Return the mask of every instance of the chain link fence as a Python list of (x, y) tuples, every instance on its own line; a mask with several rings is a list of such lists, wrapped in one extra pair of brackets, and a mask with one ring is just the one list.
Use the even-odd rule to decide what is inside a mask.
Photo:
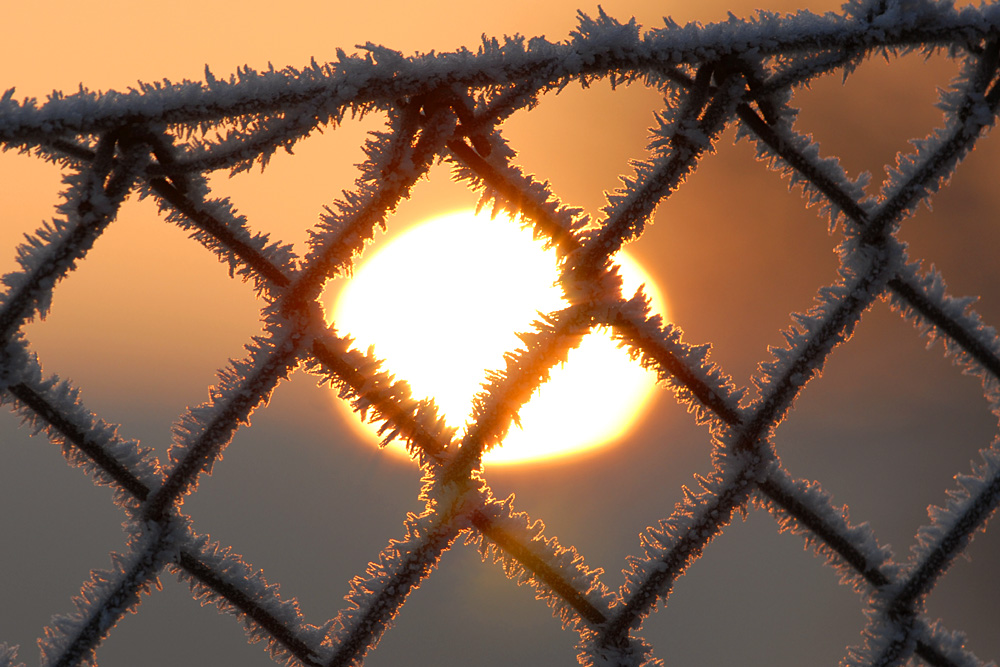
[[(818, 382), (831, 351), (850, 340), (863, 313), (883, 301), (943, 349), (959, 370), (980, 378), (990, 411), (997, 413), (1000, 344), (967, 301), (949, 295), (942, 276), (921, 266), (898, 238), (899, 225), (939, 190), (994, 122), (1000, 97), (1000, 14), (993, 5), (957, 10), (945, 1), (849, 2), (840, 15), (761, 15), (709, 25), (671, 25), (646, 33), (604, 15), (581, 17), (579, 28), (567, 41), (485, 39), (480, 51), (408, 57), (380, 46), (300, 70), (240, 71), (232, 78), (145, 86), (129, 94), (81, 92), (38, 102), (0, 99), (0, 142), (60, 164), (67, 175), (59, 214), (17, 249), (20, 270), (7, 275), (0, 316), (3, 402), (60, 446), (67, 461), (110, 490), (125, 515), (126, 548), (81, 586), (73, 614), (55, 618), (40, 640), (42, 664), (93, 664), (127, 612), (140, 612), (166, 572), (189, 583), (195, 598), (241, 618), (251, 642), (263, 641), (278, 662), (311, 665), (359, 665), (377, 646), (414, 589), (434, 577), (442, 557), (459, 544), (473, 545), (514, 583), (527, 584), (577, 638), (576, 659), (584, 665), (670, 664), (670, 649), (647, 641), (643, 628), (652, 612), (667, 605), (677, 582), (737, 517), (762, 507), (775, 516), (781, 529), (796, 533), (863, 599), (867, 612), (862, 640), (846, 649), (842, 664), (982, 665), (956, 632), (926, 614), (926, 596), (991, 517), (1000, 498), (1000, 452), (987, 446), (973, 470), (959, 473), (906, 558), (880, 543), (871, 528), (853, 523), (819, 483), (797, 478), (773, 441), (803, 389)], [(556, 249), (567, 308), (546, 314), (485, 380), (469, 426), (458, 433), (439, 420), (433, 401), (411, 397), (405, 383), (383, 371), (376, 351), (355, 350), (348, 335), (326, 321), (320, 297), (330, 280), (350, 280), (351, 268), (396, 207), (440, 160), (489, 207), (506, 210)], [(263, 332), (218, 377), (207, 402), (180, 415), (165, 460), (84, 407), (74, 386), (45, 369), (24, 334), (26, 324), (47, 314), (55, 285), (71, 280), (130, 195), (155, 200), (165, 222), (180, 227), (258, 294)], [(402, 528), (352, 582), (343, 609), (330, 620), (308, 617), (231, 547), (214, 542), (184, 509), (238, 432), (260, 418), (274, 390), (296, 370), (311, 373), (406, 446), (422, 477), (418, 511), (401, 516)], [(549, 536), (509, 498), (496, 497), (480, 457), (502, 443), (520, 408), (584, 333), (604, 325), (709, 434), (713, 469), (641, 535), (641, 549), (623, 565), (624, 584), (614, 591), (578, 551)], [(614, 255), (643, 235), (655, 209), (682, 186), (729, 127), (755, 147), (759, 160), (789, 180), (840, 236), (838, 279), (818, 289), (812, 309), (792, 315), (783, 345), (761, 364), (752, 389), (739, 387), (681, 327), (650, 312), (644, 293), (622, 294)], [(827, 74), (848, 75), (865, 59), (912, 52), (944, 54), (961, 62), (961, 75), (940, 95), (947, 125), (917, 140), (873, 196), (797, 127), (791, 92)], [(666, 100), (651, 131), (648, 154), (609, 196), (603, 219), (592, 222), (520, 167), (503, 134), (505, 120), (529, 111), (541, 95), (576, 82), (655, 87)], [(289, 245), (255, 232), (227, 199), (214, 198), (206, 177), (217, 170), (245, 171), (321, 128), (335, 128), (350, 114), (383, 114), (388, 127), (370, 136), (355, 189), (329, 205), (301, 258)], [(16, 665), (16, 652), (6, 648), (0, 662)]]

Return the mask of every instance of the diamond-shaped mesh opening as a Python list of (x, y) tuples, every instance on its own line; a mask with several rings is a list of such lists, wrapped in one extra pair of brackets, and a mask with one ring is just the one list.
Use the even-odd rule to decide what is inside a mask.
[[(272, 665), (272, 661), (259, 645), (247, 644), (244, 632), (230, 617), (219, 614), (215, 606), (202, 606), (191, 598), (188, 586), (166, 573), (161, 580), (161, 590), (153, 589), (152, 594), (144, 599), (141, 614), (126, 615), (103, 645), (100, 660), (103, 665), (178, 664), (205, 667), (224, 661), (232, 661), (250, 667)], [(164, 628), (169, 628), (169, 636), (165, 635)]]
[(603, 569), (602, 581), (610, 588), (615, 590), (625, 582), (621, 564), (638, 550), (636, 536), (646, 527), (655, 523), (683, 497), (682, 486), (691, 484), (692, 473), (709, 473), (712, 468), (704, 444), (704, 428), (697, 426), (669, 396), (657, 397), (644, 427), (613, 446), (616, 456), (610, 457), (601, 452), (567, 466), (559, 460), (532, 465), (496, 467), (489, 472), (490, 487), (499, 498), (515, 493), (518, 507), (533, 517), (543, 517), (547, 534), (575, 547), (585, 556), (589, 566)]
[(526, 664), (571, 665), (576, 664), (573, 635), (561, 629), (560, 624), (542, 604), (534, 602), (530, 589), (512, 586), (499, 569), (484, 565), (476, 550), (459, 545), (444, 554), (440, 568), (410, 599), (394, 621), (394, 627), (366, 661), (367, 665), (431, 664)]
[[(886, 176), (884, 165), (892, 165), (898, 152), (909, 153), (914, 149), (909, 142), (926, 134), (929, 128), (941, 125), (944, 121), (943, 111), (937, 107), (941, 90), (948, 88), (954, 78), (959, 75), (959, 63), (943, 54), (927, 54), (914, 51), (890, 59), (872, 58), (860, 63), (845, 82), (842, 71), (838, 70), (817, 78), (809, 87), (796, 90), (791, 104), (799, 109), (797, 124), (800, 132), (811, 135), (822, 147), (823, 154), (837, 157), (852, 178), (867, 170), (872, 176), (872, 183), (867, 190), (874, 195)], [(892, 123), (866, 123), (865, 108), (906, 108), (906, 114), (895, 114)]]
[[(737, 518), (676, 585), (665, 609), (651, 616), (644, 627), (653, 646), (666, 647), (666, 657), (677, 664), (700, 666), (738, 664), (742, 656), (751, 655), (755, 664), (793, 664), (806, 655), (816, 664), (837, 664), (845, 645), (855, 642), (864, 624), (863, 603), (852, 591), (838, 585), (838, 575), (801, 548), (801, 541), (787, 534), (778, 534), (770, 517), (758, 510), (751, 513), (746, 521)], [(707, 643), (698, 627), (706, 623), (715, 624), (725, 639)]]
[[(732, 144), (736, 131), (728, 131), (718, 140), (715, 152), (704, 156), (695, 172), (655, 210), (655, 223), (628, 248), (647, 261), (664, 285), (677, 285), (669, 293), (671, 317), (687, 336), (712, 342), (712, 359), (743, 385), (752, 377), (767, 347), (785, 342), (778, 330), (788, 325), (788, 313), (806, 309), (812, 304), (816, 286), (834, 281), (838, 264), (829, 235), (814, 211), (803, 208), (800, 193), (788, 191), (788, 183), (764, 169), (752, 168), (755, 150), (747, 141)], [(732, 203), (753, 201), (752, 206)]]
[[(841, 508), (821, 474), (812, 482), (782, 455), (797, 445), (779, 434), (800, 417), (794, 408), (876, 309), (895, 308), (925, 337), (983, 387), (980, 412), (995, 419), (1000, 348), (995, 332), (933, 272), (901, 242), (896, 229), (941, 188), (993, 123), (1000, 100), (1000, 26), (992, 6), (956, 10), (943, 1), (849, 2), (840, 14), (772, 16), (642, 32), (599, 12), (563, 42), (486, 39), (480, 52), (405, 56), (379, 47), (300, 70), (251, 70), (199, 83), (144, 85), (131, 94), (81, 92), (38, 102), (0, 99), (0, 142), (61, 164), (67, 183), (58, 217), (22, 246), (0, 307), (0, 385), (6, 403), (63, 447), (67, 459), (110, 490), (126, 518), (108, 570), (94, 571), (40, 640), (44, 664), (92, 663), (129, 630), (128, 611), (143, 615), (161, 577), (190, 583), (195, 598), (236, 615), (279, 661), (312, 665), (359, 665), (387, 635), (406, 647), (405, 617), (416, 621), (412, 642), (430, 634), (431, 612), (414, 616), (406, 600), (428, 599), (483, 567), (506, 575), (573, 637), (559, 659), (595, 665), (637, 665), (672, 659), (656, 625), (682, 589), (745, 527), (766, 525), (765, 540), (728, 554), (736, 563), (724, 571), (751, 588), (718, 599), (745, 614), (809, 607), (808, 593), (780, 563), (808, 564), (804, 581), (839, 579), (865, 610), (843, 655), (845, 664), (979, 664), (947, 617), (938, 623), (924, 602), (1000, 503), (1000, 455), (987, 439), (962, 446), (982, 459), (941, 490), (910, 551)], [(487, 208), (505, 209), (555, 247), (568, 308), (547, 314), (485, 382), (471, 425), (456, 433), (441, 426), (434, 408), (382, 373), (375, 351), (358, 350), (326, 317), (324, 289), (346, 279), (381, 227), (438, 205), (431, 194), (460, 186)], [(184, 409), (174, 423), (169, 451), (138, 444), (80, 403), (54, 352), (34, 356), (34, 332), (57, 320), (61, 290), (83, 274), (139, 197), (162, 210), (156, 224), (174, 224), (257, 297), (260, 313), (235, 360), (221, 370), (204, 403)], [(529, 478), (506, 477), (494, 488), (480, 457), (499, 444), (531, 392), (584, 331), (609, 325), (623, 345), (660, 377), (660, 393), (683, 408), (631, 443), (640, 486), (665, 482), (654, 466), (690, 464), (688, 486), (614, 503), (613, 490), (605, 506), (642, 519), (626, 529), (643, 533), (631, 556), (562, 538), (558, 529), (597, 511), (582, 501), (543, 529), (539, 499), (507, 497)], [(945, 125), (925, 132), (884, 183), (868, 185), (831, 159), (838, 147), (819, 148), (798, 124), (789, 95), (819, 77), (839, 76), (873, 57), (895, 58), (912, 50), (952, 59), (963, 72), (941, 96)], [(616, 167), (625, 184), (588, 218), (553, 184), (517, 162), (517, 131), (505, 136), (506, 119), (528, 114), (536, 99), (579, 84), (622, 87), (625, 99), (664, 96), (644, 153)], [(735, 226), (764, 211), (769, 226), (746, 237), (767, 247), (743, 261), (733, 247), (672, 280), (678, 294), (702, 276), (724, 272), (784, 330), (727, 356), (736, 339), (699, 335), (699, 314), (690, 302), (667, 322), (649, 313), (643, 295), (623, 294), (613, 277), (616, 254), (655, 221), (666, 243), (678, 241), (721, 201)], [(253, 168), (321, 129), (332, 133), (351, 115), (389, 119), (369, 140), (355, 187), (327, 207), (307, 235), (242, 213), (210, 188), (225, 171)], [(318, 471), (282, 476), (309, 459), (306, 442), (323, 435), (269, 416), (288, 391), (312, 398), (301, 382), (327, 384), (410, 448), (411, 502), (378, 493), (399, 471), (370, 472), (385, 459), (343, 451), (359, 443), (327, 423), (332, 457), (352, 479), (315, 506), (323, 493), (282, 492), (282, 484), (319, 488)], [(298, 555), (276, 556), (281, 547), (318, 552), (366, 530), (368, 506), (384, 501), (398, 516), (353, 578), (338, 613), (294, 601), (302, 582), (280, 589), (262, 570), (291, 571)], [(241, 502), (233, 481), (204, 475), (250, 465), (246, 434), (256, 432), (272, 446), (255, 464), (276, 470), (245, 503), (289, 504), (268, 520), (304, 521), (307, 530), (243, 549), (238, 533), (267, 525), (185, 503), (214, 487), (221, 498)], [(499, 627), (507, 604), (499, 595), (469, 614), (469, 591), (451, 592), (450, 619), (433, 631), (452, 655), (534, 637), (533, 631)], [(758, 188), (719, 183), (669, 217), (673, 196), (715, 166), (724, 175), (738, 157), (772, 186), (790, 183), (818, 210), (792, 222), (780, 220), (794, 193), (758, 209)], [(722, 226), (701, 236), (707, 258), (733, 241)], [(648, 438), (680, 442), (683, 455), (647, 454)], [(740, 334), (741, 318), (730, 304), (713, 317)], [(796, 279), (810, 288), (776, 298), (777, 283)], [(915, 456), (903, 451), (884, 464), (904, 473)], [(510, 660), (545, 659), (526, 642)], [(734, 635), (704, 619), (714, 642)], [(774, 637), (791, 632), (774, 613)], [(597, 568), (615, 559), (620, 579)], [(656, 244), (645, 244), (645, 260), (657, 262)], [(372, 481), (366, 494), (350, 486), (359, 478)], [(332, 577), (332, 568), (292, 582)], [(691, 432), (663, 425), (685, 419)], [(703, 309), (719, 308), (706, 289)]]
[[(839, 504), (850, 506), (852, 520), (869, 522), (881, 540), (900, 555), (908, 553), (918, 527), (928, 522), (926, 507), (943, 502), (942, 489), (947, 488), (954, 475), (976, 457), (978, 450), (990, 444), (996, 434), (996, 418), (991, 414), (977, 378), (960, 375), (941, 355), (927, 352), (908, 324), (881, 303), (864, 315), (850, 343), (832, 352), (824, 371), (823, 382), (809, 387), (774, 439), (785, 466), (798, 477), (819, 479)], [(857, 378), (863, 375), (867, 380), (859, 386)]]
[[(57, 369), (60, 376), (72, 378), (83, 391), (82, 402), (109, 421), (122, 424), (131, 435), (164, 454), (170, 442), (169, 427), (181, 411), (206, 399), (205, 387), (214, 380), (219, 360), (243, 355), (248, 336), (260, 334), (258, 306), (251, 286), (230, 279), (209, 251), (192, 243), (182, 229), (162, 224), (152, 200), (136, 201), (134, 196), (123, 205), (117, 220), (100, 238), (69, 279), (59, 283), (54, 291), (51, 310), (44, 320), (34, 320), (23, 329), (43, 367)], [(157, 249), (152, 254), (136, 253), (135, 248), (145, 243)], [(67, 345), (65, 332), (72, 332), (72, 344)]]
[(637, 82), (619, 86), (609, 96), (610, 84), (601, 80), (588, 88), (575, 86), (543, 94), (529, 114), (515, 114), (505, 125), (504, 136), (517, 152), (517, 161), (523, 170), (541, 180), (549, 180), (554, 192), (565, 193), (560, 197), (597, 219), (607, 202), (605, 193), (621, 186), (622, 165), (644, 153), (649, 136), (648, 128), (663, 105), (663, 97), (657, 90)]

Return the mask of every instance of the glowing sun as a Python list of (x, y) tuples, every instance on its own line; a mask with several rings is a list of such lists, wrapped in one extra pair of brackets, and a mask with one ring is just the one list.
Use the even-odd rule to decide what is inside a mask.
[[(556, 254), (507, 217), (464, 211), (427, 220), (391, 240), (385, 247), (365, 258), (338, 296), (331, 315), (337, 331), (351, 334), (359, 350), (372, 345), (387, 370), (410, 384), (414, 398), (433, 397), (447, 423), (462, 428), (470, 414), (473, 396), (480, 390), (488, 370), (504, 369), (503, 353), (524, 346), (515, 333), (534, 330), (530, 322), (567, 305), (555, 283), (558, 277)], [(513, 426), (503, 444), (484, 455), (485, 465), (517, 463), (581, 452), (618, 439), (636, 421), (655, 387), (655, 375), (635, 362), (614, 342), (607, 331), (597, 329), (588, 334), (563, 366), (552, 369), (551, 378), (520, 411), (521, 430)], [(666, 316), (662, 296), (640, 266), (624, 252), (616, 254), (627, 297), (642, 283), (655, 311)], [(337, 401), (350, 423), (362, 431), (365, 439), (377, 444), (376, 426), (362, 422), (345, 401)], [(406, 456), (403, 445), (389, 446)]]

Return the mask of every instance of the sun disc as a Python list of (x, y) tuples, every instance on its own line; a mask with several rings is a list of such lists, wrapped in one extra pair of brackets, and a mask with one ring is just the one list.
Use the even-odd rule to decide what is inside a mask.
[[(332, 310), (336, 330), (352, 335), (359, 350), (371, 345), (387, 371), (408, 382), (415, 398), (432, 397), (449, 425), (461, 428), (470, 415), (473, 398), (485, 380), (486, 370), (504, 369), (503, 353), (524, 346), (516, 332), (531, 331), (539, 313), (548, 313), (567, 306), (559, 288), (555, 250), (544, 250), (540, 241), (506, 217), (462, 211), (428, 220), (402, 233), (361, 263), (350, 282), (342, 289)], [(519, 412), (520, 429), (513, 426), (502, 445), (484, 455), (486, 465), (550, 458), (591, 449), (618, 438), (633, 423), (655, 387), (655, 376), (630, 358), (606, 330), (594, 330), (570, 353), (566, 364), (552, 368), (550, 379)], [(655, 311), (665, 315), (663, 300), (651, 279), (632, 258), (622, 252), (616, 255), (626, 297), (642, 283)], [(365, 424), (352, 412), (347, 420), (362, 431), (363, 438), (376, 442), (377, 425)], [(345, 414), (351, 410), (347, 402), (337, 400)], [(405, 455), (405, 448), (395, 443), (389, 447)]]

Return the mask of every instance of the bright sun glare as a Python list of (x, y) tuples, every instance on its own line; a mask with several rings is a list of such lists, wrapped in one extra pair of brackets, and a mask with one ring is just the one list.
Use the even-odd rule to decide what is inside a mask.
[[(480, 390), (488, 369), (504, 369), (503, 352), (524, 346), (515, 333), (533, 330), (531, 321), (567, 305), (555, 283), (558, 277), (556, 254), (502, 214), (493, 219), (485, 212), (463, 211), (427, 220), (390, 241), (385, 247), (365, 258), (340, 294), (332, 313), (336, 328), (353, 336), (359, 349), (373, 345), (376, 356), (386, 361), (384, 368), (410, 384), (414, 398), (433, 396), (448, 424), (461, 428), (469, 417), (473, 396)], [(589, 333), (563, 366), (552, 369), (551, 378), (520, 411), (521, 430), (513, 426), (503, 444), (484, 455), (485, 465), (517, 463), (581, 452), (615, 440), (634, 424), (655, 387), (655, 375), (629, 359), (627, 352), (617, 346), (607, 331), (596, 330)], [(624, 285), (623, 293), (629, 297), (643, 282), (654, 311), (666, 316), (663, 300), (653, 282), (634, 260), (621, 251), (616, 257)], [(376, 425), (364, 424), (345, 401), (337, 401), (351, 423), (362, 431), (364, 438), (377, 444)], [(405, 455), (403, 444), (394, 443), (389, 447)]]

